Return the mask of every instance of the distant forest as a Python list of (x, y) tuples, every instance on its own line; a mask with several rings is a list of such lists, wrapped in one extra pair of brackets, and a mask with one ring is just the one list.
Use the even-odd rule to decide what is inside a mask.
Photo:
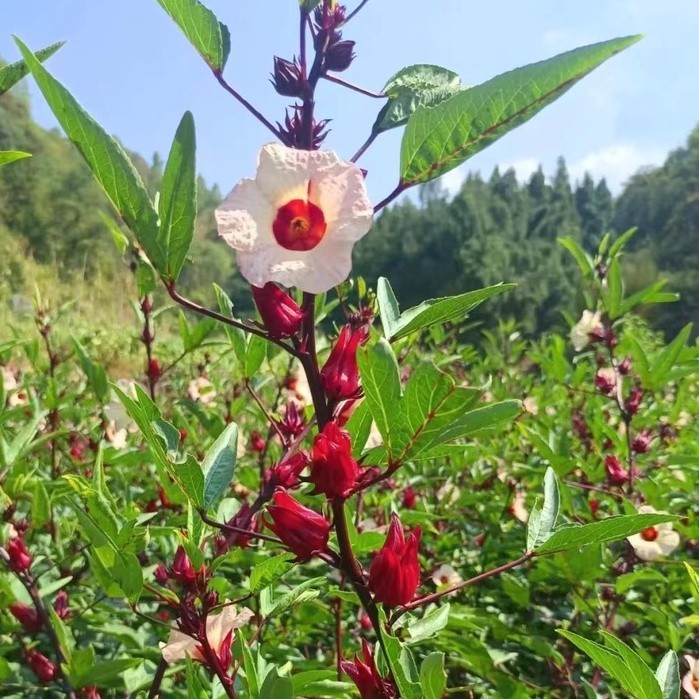
[[(593, 252), (606, 231), (620, 233), (634, 226), (639, 227), (625, 259), (625, 282), (632, 291), (661, 277), (669, 279), (668, 288), (681, 294), (679, 303), (655, 307), (647, 320), (671, 337), (686, 322), (699, 319), (699, 126), (683, 147), (671, 153), (661, 167), (644, 169), (633, 175), (618, 198), (613, 197), (604, 179), (596, 181), (589, 176), (572, 186), (564, 159), (560, 159), (556, 173), (548, 180), (540, 168), (526, 183), (519, 182), (514, 171), (494, 171), (488, 180), (469, 174), (458, 193), (450, 195), (436, 182), (422, 186), (416, 203), (408, 198), (380, 214), (371, 233), (355, 249), (355, 275), (362, 275), (372, 287), (380, 275), (388, 277), (404, 309), (426, 298), (450, 295), (502, 281), (518, 283), (516, 291), (485, 303), (474, 320), (486, 329), (496, 326), (498, 319), (513, 319), (528, 336), (566, 327), (563, 313), (576, 314), (580, 309), (579, 280), (574, 263), (555, 239), (571, 235)], [(112, 215), (110, 207), (74, 147), (56, 130), (44, 130), (33, 121), (28, 99), (21, 87), (0, 98), (0, 150), (23, 150), (34, 154), (32, 158), (0, 169), (0, 302), (5, 303), (13, 293), (28, 293), (32, 286), (32, 269), (49, 267), (58, 279), (79, 276), (87, 285), (97, 275), (116, 284), (128, 273), (111, 240), (102, 214)], [(234, 259), (217, 240), (212, 213), (222, 194), (199, 179), (199, 218), (190, 263), (185, 269), (183, 283), (190, 294), (201, 299), (211, 299), (211, 281), (227, 288), (241, 310), (251, 308), (248, 287), (235, 270)], [(164, 165), (157, 154), (148, 163), (142, 156), (130, 154), (151, 193), (158, 191)]]

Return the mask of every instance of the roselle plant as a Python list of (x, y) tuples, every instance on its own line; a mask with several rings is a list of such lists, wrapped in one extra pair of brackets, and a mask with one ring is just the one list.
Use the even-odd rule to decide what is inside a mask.
[[(283, 115), (264, 116), (238, 92), (227, 68), (231, 31), (197, 0), (158, 0), (210, 68), (218, 84), (272, 134), (259, 153), (255, 177), (238, 182), (215, 212), (222, 254), (234, 254), (258, 312), (256, 319), (239, 318), (223, 288), (216, 287), (216, 309), (186, 297), (177, 284), (192, 243), (196, 214), (195, 126), (190, 112), (180, 120), (155, 201), (122, 148), (77, 102), (19, 39), (24, 71), (29, 70), (69, 138), (78, 147), (126, 228), (107, 223), (135, 273), (141, 357), (138, 383), (108, 385), (106, 371), (77, 337), (68, 345), (83, 371), (79, 379), (54, 345), (46, 344), (48, 365), (35, 357), (37, 379), (28, 382), (33, 402), (14, 406), (3, 397), (1, 460), (4, 494), (3, 595), (14, 620), (0, 673), (12, 683), (13, 696), (222, 696), (248, 698), (355, 696), (370, 699), (464, 696), (596, 696), (619, 688), (636, 697), (678, 697), (680, 632), (640, 655), (623, 640), (624, 591), (655, 577), (644, 564), (677, 551), (690, 504), (687, 492), (671, 501), (663, 496), (645, 456), (675, 440), (677, 416), (658, 417), (693, 369), (688, 329), (669, 345), (646, 355), (645, 342), (621, 332), (636, 305), (672, 300), (659, 286), (625, 297), (620, 259), (627, 237), (604, 243), (594, 258), (567, 239), (587, 284), (586, 311), (567, 341), (557, 337), (530, 348), (509, 335), (507, 356), (460, 345), (457, 331), (470, 311), (500, 293), (517, 293), (511, 283), (473, 290), (401, 311), (387, 278), (371, 293), (362, 281), (350, 282), (352, 245), (370, 232), (374, 216), (404, 191), (445, 174), (546, 106), (601, 63), (637, 41), (633, 36), (586, 46), (466, 88), (454, 72), (432, 65), (407, 66), (375, 94), (342, 78), (359, 48), (350, 36), (366, 0), (349, 9), (331, 0), (300, 2), (297, 55), (272, 58), (272, 86), (292, 103)], [(321, 79), (385, 101), (362, 147), (351, 159), (323, 148), (330, 123), (314, 96)], [(404, 127), (397, 186), (375, 205), (368, 198), (360, 157), (387, 130)], [(157, 278), (171, 301), (189, 313), (179, 320), (182, 347), (163, 350)], [(521, 366), (528, 351), (542, 371), (536, 382)], [(549, 427), (547, 407), (571, 413)], [(20, 340), (3, 350), (32, 354), (31, 345)], [(682, 585), (697, 584), (692, 569), (680, 572)]]

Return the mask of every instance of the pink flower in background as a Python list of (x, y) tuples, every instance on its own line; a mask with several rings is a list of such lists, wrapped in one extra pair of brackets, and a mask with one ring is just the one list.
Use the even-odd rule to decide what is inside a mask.
[(215, 212), (219, 233), (230, 246), (237, 250), (237, 263), (244, 278), (254, 286), (262, 287), (269, 282), (277, 282), (287, 287), (295, 286), (309, 293), (322, 293), (344, 281), (350, 273), (352, 246), (370, 230), (373, 216), (373, 208), (368, 197), (362, 172), (356, 165), (342, 161), (332, 151), (307, 151), (289, 148), (278, 144), (269, 144), (260, 149), (256, 179), (242, 179)]

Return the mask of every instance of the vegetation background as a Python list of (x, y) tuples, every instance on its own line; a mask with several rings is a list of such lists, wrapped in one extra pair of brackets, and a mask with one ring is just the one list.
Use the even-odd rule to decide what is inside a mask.
[[(427, 298), (444, 296), (506, 280), (518, 283), (518, 293), (504, 295), (475, 311), (472, 318), (478, 329), (494, 329), (498, 319), (511, 319), (528, 337), (566, 328), (566, 314), (573, 315), (580, 306), (571, 257), (555, 240), (570, 235), (586, 249), (596, 249), (603, 232), (621, 233), (634, 226), (639, 228), (624, 259), (625, 282), (630, 294), (662, 278), (669, 279), (668, 290), (679, 292), (680, 302), (647, 311), (646, 316), (652, 327), (672, 337), (688, 322), (699, 319), (699, 127), (689, 135), (686, 145), (669, 154), (662, 167), (644, 168), (633, 175), (616, 198), (603, 179), (596, 181), (587, 174), (581, 182), (571, 182), (564, 159), (549, 180), (540, 168), (525, 182), (519, 181), (514, 170), (494, 170), (488, 179), (472, 173), (453, 196), (435, 182), (422, 186), (417, 198), (406, 198), (378, 216), (374, 232), (356, 247), (354, 274), (363, 276), (372, 287), (381, 274), (392, 279), (398, 299), (407, 307)], [(30, 310), (35, 286), (57, 304), (73, 302), (73, 316), (100, 320), (101, 327), (118, 327), (133, 320), (131, 305), (134, 294), (120, 254), (105, 233), (109, 205), (77, 151), (57, 130), (45, 130), (33, 121), (26, 89), (21, 85), (0, 98), (0, 149), (20, 149), (35, 155), (18, 165), (0, 170), (0, 337), (5, 337), (23, 310)], [(216, 185), (199, 180), (199, 219), (191, 254), (199, 264), (186, 266), (180, 283), (195, 300), (211, 300), (213, 281), (226, 288), (241, 312), (253, 309), (248, 287), (236, 272), (234, 257), (217, 242), (213, 211), (223, 195)], [(164, 161), (157, 153), (148, 158), (130, 153), (152, 195), (159, 189)]]

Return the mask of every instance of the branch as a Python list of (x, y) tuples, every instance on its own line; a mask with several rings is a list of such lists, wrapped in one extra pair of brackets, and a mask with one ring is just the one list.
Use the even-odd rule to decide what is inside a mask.
[(239, 102), (278, 139), (283, 140), (282, 136), (276, 127), (268, 120), (225, 80), (222, 74), (219, 70), (213, 70), (212, 72), (221, 86)]

